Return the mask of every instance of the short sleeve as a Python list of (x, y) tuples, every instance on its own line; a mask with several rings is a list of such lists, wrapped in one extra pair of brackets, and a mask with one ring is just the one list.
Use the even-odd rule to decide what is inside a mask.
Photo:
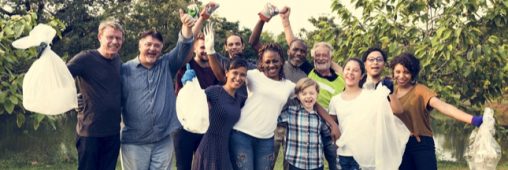
[(79, 76), (83, 74), (84, 67), (85, 63), (84, 60), (86, 56), (87, 51), (84, 51), (79, 53), (72, 58), (71, 59), (67, 64), (67, 68), (68, 68), (73, 77)]
[(336, 110), (335, 105), (337, 98), (340, 95), (334, 95), (336, 96), (332, 97), (331, 101), (330, 99), (329, 107), (328, 111), (330, 115), (337, 115), (337, 108)]
[(420, 84), (418, 84), (414, 87), (417, 89), (415, 89), (417, 94), (422, 97), (422, 98), (425, 103), (424, 104), (425, 107), (429, 106), (430, 99), (433, 97), (435, 97), (438, 95), (435, 92), (424, 85)]
[(218, 97), (218, 87), (221, 87), (219, 86), (212, 86), (208, 87), (205, 91), (205, 93), (207, 97), (207, 101), (215, 101)]

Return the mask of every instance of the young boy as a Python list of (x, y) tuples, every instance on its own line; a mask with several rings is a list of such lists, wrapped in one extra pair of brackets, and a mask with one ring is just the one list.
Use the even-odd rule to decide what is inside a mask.
[(315, 106), (318, 94), (319, 88), (317, 84), (314, 80), (307, 78), (303, 78), (297, 82), (295, 89), (296, 98), (288, 101), (279, 118), (279, 123), (287, 123), (287, 128), (286, 133), (287, 137), (286, 142), (285, 159), (288, 161), (290, 170), (310, 169), (323, 170), (323, 144), (320, 137), (325, 133), (330, 133), (328, 128), (325, 122), (317, 113)]

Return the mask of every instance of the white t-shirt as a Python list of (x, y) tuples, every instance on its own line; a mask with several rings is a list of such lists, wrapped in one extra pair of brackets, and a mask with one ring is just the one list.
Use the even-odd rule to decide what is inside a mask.
[(256, 69), (247, 71), (247, 78), (246, 82), (248, 93), (248, 97), (243, 108), (242, 107), (240, 119), (235, 125), (234, 129), (255, 137), (265, 139), (270, 138), (274, 135), (274, 131), (277, 125), (277, 119), (289, 97), (294, 93), (295, 84), (289, 80), (285, 79), (278, 81), (273, 80), (267, 77), (261, 72)]
[[(358, 122), (353, 122), (348, 118), (354, 118), (359, 111), (359, 108), (364, 108), (366, 105), (364, 98), (366, 97), (366, 91), (362, 89), (362, 92), (355, 98), (351, 100), (344, 100), (342, 97), (343, 92), (336, 95), (331, 99), (329, 107), (329, 115), (336, 115), (339, 123), (339, 128), (341, 132), (341, 138), (346, 135), (353, 135), (355, 134), (350, 134), (347, 127), (351, 123), (356, 123)], [(353, 156), (352, 151), (347, 147), (347, 143), (343, 146), (339, 147), (337, 151), (338, 155), (345, 156)]]

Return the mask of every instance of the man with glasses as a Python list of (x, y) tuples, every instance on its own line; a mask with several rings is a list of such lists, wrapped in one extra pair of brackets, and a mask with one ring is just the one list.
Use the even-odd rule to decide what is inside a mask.
[(369, 48), (368, 50), (363, 53), (362, 60), (364, 63), (366, 70), (367, 77), (366, 81), (363, 86), (364, 89), (371, 89), (371, 90), (375, 89), (380, 81), (383, 85), (387, 86), (393, 93), (393, 81), (389, 78), (382, 78), (382, 73), (384, 69), (385, 65), (385, 63), (387, 60), (387, 56), (385, 52), (379, 48)]

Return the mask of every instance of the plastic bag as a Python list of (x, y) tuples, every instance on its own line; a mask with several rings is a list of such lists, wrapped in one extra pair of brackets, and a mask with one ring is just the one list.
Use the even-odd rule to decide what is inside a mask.
[[(49, 115), (54, 115), (64, 113), (76, 107), (77, 107), (77, 92), (74, 80), (65, 63), (58, 55), (51, 50), (49, 45), (43, 50), (40, 58), (35, 61), (34, 62), (25, 75), (23, 81), (23, 105), (27, 110), (38, 113)], [(15, 48), (24, 49), (34, 46), (38, 46), (42, 42), (50, 44), (56, 32), (52, 27), (43, 24), (39, 24), (31, 31), (29, 35), (13, 42), (12, 44)]]
[(195, 76), (191, 81), (187, 82), (179, 92), (176, 101), (176, 106), (177, 116), (184, 129), (190, 132), (196, 133), (203, 134), (207, 131), (209, 124), (209, 111), (207, 99), (206, 95), (203, 89), (201, 89), (199, 82)]
[(401, 162), (405, 147), (410, 135), (409, 131), (402, 121), (394, 115), (387, 97), (391, 90), (380, 84), (376, 90), (370, 90), (364, 89), (361, 93), (366, 93), (361, 102), (366, 104), (366, 107), (358, 108), (354, 115), (347, 118), (349, 122), (345, 125), (343, 134), (336, 143), (340, 147), (348, 143), (353, 145), (345, 146), (352, 151), (354, 159), (357, 161), (361, 169), (377, 169), (381, 170), (388, 169), (398, 169)]
[(470, 136), (469, 141), (469, 145), (466, 149), (464, 156), (471, 170), (495, 170), (499, 161), (501, 157), (501, 148), (493, 136), (494, 136), (495, 132), (495, 120), (493, 116), (493, 110), (490, 108), (486, 108), (483, 115), (483, 122), (481, 126), (473, 131)]

